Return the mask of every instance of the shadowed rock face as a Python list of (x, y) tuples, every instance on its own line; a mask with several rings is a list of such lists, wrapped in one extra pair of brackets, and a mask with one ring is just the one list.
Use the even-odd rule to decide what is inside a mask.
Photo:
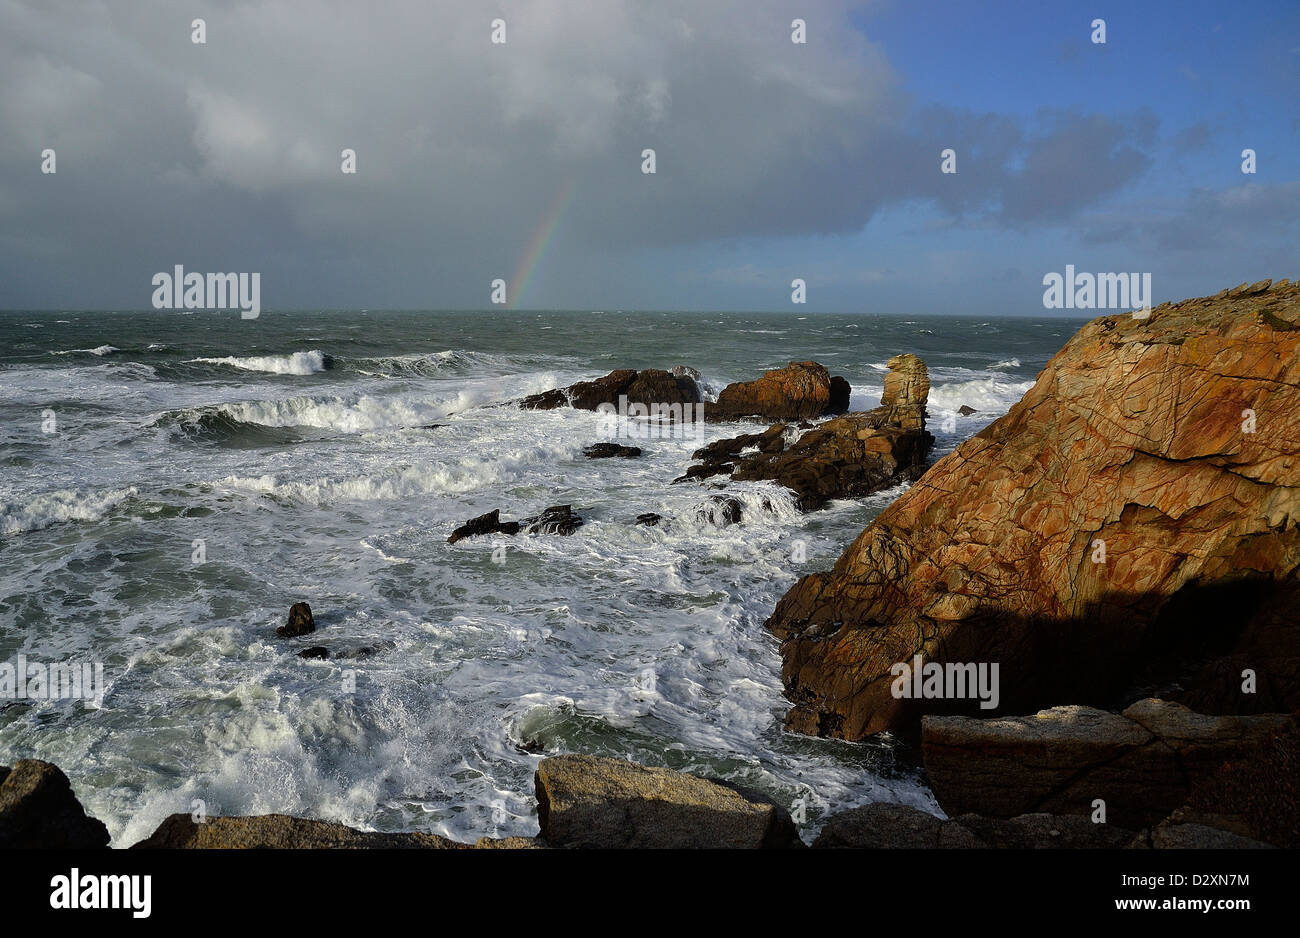
[[(1300, 588), (1300, 530), (1300, 288), (1265, 282), (1210, 298), (1160, 306), (1146, 320), (1125, 315), (1102, 317), (1086, 325), (1045, 368), (1034, 387), (1004, 416), (935, 465), (861, 534), (830, 571), (804, 577), (784, 596), (767, 624), (782, 641), (784, 684), (793, 703), (786, 726), (801, 732), (856, 739), (888, 729), (914, 727), (923, 712), (980, 712), (974, 701), (898, 700), (891, 692), (891, 667), (920, 653), (926, 661), (999, 663), (1003, 712), (1024, 712), (1064, 703), (1108, 704), (1140, 695), (1133, 688), (1164, 685), (1160, 694), (1209, 712), (1244, 713), (1300, 708)], [(1241, 693), (1244, 669), (1255, 672), (1256, 693)]]
[(106, 849), (110, 840), (106, 825), (87, 815), (73, 793), (69, 780), (57, 766), (40, 760), (18, 760), (12, 768), (0, 766), (0, 849)]
[(1119, 714), (1078, 706), (1057, 707), (1029, 716), (982, 720), (963, 717), (924, 717), (921, 752), (938, 803), (951, 816), (969, 813), (1002, 818), (1037, 812), (1090, 816), (1095, 798), (1105, 801), (1107, 822), (1130, 828), (1142, 827), (1164, 819), (1187, 800), (1191, 786), (1211, 776), (1224, 762), (1257, 752), (1272, 735), (1295, 725), (1290, 715), (1206, 716), (1169, 701), (1146, 698)]
[(906, 805), (887, 803), (875, 803), (831, 816), (812, 846), (819, 849), (981, 849), (996, 848), (1019, 849), (1113, 849), (1127, 846), (1134, 837), (1133, 832), (1110, 824), (1095, 824), (1086, 816), (1074, 815), (1029, 814), (1007, 819), (967, 815), (945, 820)]
[(615, 759), (572, 755), (542, 760), (535, 778), (541, 836), (552, 847), (638, 848), (779, 848), (803, 846), (792, 821), (783, 808), (757, 795), (705, 779)]

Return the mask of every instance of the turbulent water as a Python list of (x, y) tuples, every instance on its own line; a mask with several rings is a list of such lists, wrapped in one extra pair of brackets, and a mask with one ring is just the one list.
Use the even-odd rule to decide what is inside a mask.
[[(569, 751), (618, 756), (731, 779), (805, 810), (808, 834), (828, 812), (883, 799), (939, 810), (914, 772), (895, 762), (889, 741), (853, 745), (783, 733), (779, 653), (761, 623), (798, 575), (827, 567), (899, 490), (800, 516), (783, 491), (763, 482), (731, 486), (753, 507), (742, 525), (725, 527), (703, 507), (709, 488), (672, 484), (699, 445), (761, 426), (710, 426), (700, 439), (643, 441), (643, 458), (586, 460), (581, 449), (608, 436), (601, 416), (583, 411), (524, 412), (504, 402), (620, 368), (695, 366), (714, 389), (794, 360), (815, 359), (852, 382), (854, 410), (877, 405), (889, 356), (917, 352), (931, 367), (931, 423), (941, 455), (1009, 408), (1078, 325), (1071, 321), (766, 314), (266, 312), (254, 321), (224, 313), (0, 313), (0, 660), (103, 662), (107, 690), (99, 710), (71, 700), (0, 702), (0, 763), (37, 756), (62, 766), (89, 812), (105, 821), (119, 847), (147, 836), (166, 815), (203, 805), (209, 814), (293, 813), (379, 830), (424, 830), (462, 839), (537, 833), (531, 773), (543, 754)], [(508, 520), (566, 502), (588, 522), (573, 537), (492, 537), (445, 543), (456, 524), (497, 507)], [(310, 601), (319, 631), (293, 641), (273, 635), (294, 601)], [(305, 661), (295, 653), (317, 643), (336, 656), (370, 648), (370, 655)], [(663, 528), (633, 525), (645, 511), (674, 519)]]

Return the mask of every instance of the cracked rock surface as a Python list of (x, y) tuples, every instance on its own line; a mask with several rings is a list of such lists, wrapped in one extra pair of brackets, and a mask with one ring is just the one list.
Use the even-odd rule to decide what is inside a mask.
[[(793, 705), (785, 725), (799, 732), (851, 739), (917, 725), (923, 713), (1021, 713), (1059, 704), (1121, 705), (1152, 692), (1210, 713), (1254, 713), (1300, 709), (1300, 530), (1300, 286), (1264, 281), (1154, 309), (1147, 319), (1109, 315), (1088, 322), (1046, 366), (1032, 389), (1010, 411), (935, 465), (860, 534), (831, 570), (804, 577), (782, 599), (766, 625), (781, 639), (785, 690)], [(974, 700), (895, 698), (890, 667), (920, 654), (925, 661), (998, 663), (1001, 708), (982, 712)], [(1254, 674), (1254, 692), (1242, 692), (1245, 671)]]

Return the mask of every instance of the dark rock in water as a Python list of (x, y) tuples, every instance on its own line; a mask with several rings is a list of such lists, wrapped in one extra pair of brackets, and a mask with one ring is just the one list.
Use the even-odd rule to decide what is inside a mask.
[(290, 609), (286, 625), (276, 628), (277, 635), (284, 637), (295, 637), (314, 632), (316, 627), (309, 604), (305, 602), (296, 602)]
[(701, 520), (713, 520), (720, 526), (725, 527), (741, 523), (743, 515), (743, 503), (733, 496), (713, 495), (709, 497), (709, 504), (700, 508), (699, 513)]
[(445, 427), (445, 425), (439, 424), (430, 424), (424, 425), (420, 429), (431, 430), (437, 429)]
[(110, 839), (106, 826), (100, 821), (87, 815), (73, 792), (69, 780), (57, 766), (40, 760), (22, 759), (11, 767), (0, 766), (0, 849), (99, 849), (107, 847)]
[(572, 513), (570, 505), (547, 507), (539, 516), (524, 519), (520, 522), (525, 534), (552, 534), (564, 536), (572, 535), (584, 522), (582, 518)]
[[(639, 372), (625, 391), (629, 404), (695, 404), (701, 401), (699, 388), (695, 381), (689, 377), (679, 377), (660, 369), (647, 369)], [(617, 398), (609, 402), (617, 405)]]
[(396, 648), (396, 643), (390, 640), (384, 640), (371, 645), (360, 647), (348, 653), (343, 654), (339, 657), (358, 659), (364, 659), (372, 657), (385, 651), (389, 651)]
[[(881, 406), (871, 411), (848, 414), (815, 426), (800, 424), (811, 428), (791, 444), (785, 441), (789, 426), (780, 423), (759, 434), (747, 434), (714, 442), (692, 454), (704, 464), (690, 467), (676, 482), (728, 474), (735, 480), (772, 480), (794, 491), (797, 505), (806, 512), (820, 507), (831, 499), (861, 497), (902, 482), (915, 480), (923, 473), (933, 438), (924, 428), (926, 397), (929, 384), (925, 366), (915, 355), (899, 355), (891, 359)], [(745, 452), (756, 446), (758, 453)]]
[(306, 659), (329, 659), (329, 654), (328, 649), (324, 646), (312, 646), (302, 650), (298, 653), (298, 657)]
[(658, 525), (663, 519), (661, 515), (651, 512), (638, 515), (635, 522), (636, 525), (654, 526)]
[(700, 481), (721, 474), (730, 474), (735, 468), (734, 463), (711, 463), (689, 467), (684, 475), (673, 480), (673, 484), (694, 480)]
[(584, 522), (582, 518), (572, 513), (570, 505), (547, 507), (540, 515), (509, 522), (502, 522), (499, 518), (499, 508), (472, 520), (457, 528), (448, 538), (448, 543), (454, 543), (468, 537), (499, 533), (513, 535), (523, 532), (529, 534), (545, 534), (572, 535)]
[(587, 447), (583, 451), (585, 456), (590, 459), (619, 457), (624, 458), (634, 458), (642, 455), (642, 451), (639, 447), (626, 446), (610, 442), (600, 442)]
[(977, 411), (967, 405), (963, 405), (958, 409), (958, 413), (963, 416), (968, 416), (977, 413)]
[(717, 402), (706, 409), (706, 418), (711, 421), (729, 420), (751, 417), (784, 420), (821, 417), (831, 413), (833, 407), (848, 408), (848, 382), (834, 383), (826, 368), (815, 362), (792, 362), (784, 368), (768, 371), (760, 379), (730, 384), (719, 394)]
[(454, 530), (447, 540), (449, 544), (453, 544), (465, 538), (496, 533), (501, 533), (512, 535), (519, 533), (520, 527), (519, 522), (501, 522), (499, 518), (499, 509), (495, 509), (487, 513), (470, 520)]
[(541, 760), (535, 775), (540, 835), (552, 847), (618, 848), (803, 848), (794, 824), (785, 809), (765, 797), (729, 785), (661, 768), (653, 768), (618, 759), (573, 755)]
[(427, 833), (396, 833), (364, 832), (335, 823), (280, 815), (237, 817), (207, 817), (203, 823), (195, 823), (190, 814), (174, 814), (165, 819), (150, 837), (133, 845), (133, 849), (469, 849), (470, 845)]
[(647, 369), (639, 372), (631, 369), (621, 369), (591, 381), (579, 382), (565, 389), (558, 389), (528, 396), (520, 401), (520, 407), (526, 409), (553, 409), (565, 406), (595, 411), (604, 403), (617, 407), (621, 396), (626, 396), (629, 404), (661, 404), (666, 405), (699, 403), (702, 399), (696, 382), (688, 376), (677, 376), (659, 369)]

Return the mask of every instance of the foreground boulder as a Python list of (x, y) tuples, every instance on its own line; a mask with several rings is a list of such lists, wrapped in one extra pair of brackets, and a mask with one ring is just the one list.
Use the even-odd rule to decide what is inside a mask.
[(1300, 725), (1293, 721), (1257, 745), (1227, 758), (1207, 776), (1192, 780), (1186, 803), (1165, 820), (1151, 836), (1167, 844), (1178, 838), (1206, 837), (1203, 829), (1211, 829), (1237, 837), (1289, 849), (1300, 848)]
[(627, 848), (782, 848), (803, 846), (793, 822), (783, 808), (758, 795), (715, 782), (661, 768), (652, 768), (617, 759), (567, 755), (543, 760), (538, 766), (535, 778), (541, 836), (552, 847)]
[(913, 354), (890, 358), (881, 406), (870, 411), (848, 414), (828, 420), (787, 443), (788, 425), (778, 424), (759, 434), (747, 434), (714, 442), (692, 454), (703, 464), (691, 467), (679, 481), (702, 480), (727, 473), (736, 481), (772, 480), (794, 491), (796, 503), (805, 512), (820, 508), (830, 499), (860, 498), (905, 481), (915, 481), (925, 470), (926, 458), (935, 439), (924, 429), (929, 383), (926, 365)]
[(8, 767), (0, 766), (0, 849), (92, 849), (107, 848), (110, 839), (106, 826), (100, 821), (87, 815), (73, 792), (68, 778), (56, 765), (39, 760), (23, 759)]
[(1294, 718), (1285, 714), (1246, 716), (1205, 716), (1172, 702), (1146, 698), (1119, 714), (1078, 706), (1055, 707), (1030, 716), (981, 720), (962, 717), (925, 716), (922, 731), (922, 755), (935, 797), (948, 815), (974, 814), (1005, 818), (1034, 813), (1067, 814), (1089, 819), (1097, 799), (1104, 801), (1107, 822), (1134, 829), (1157, 823), (1185, 803), (1194, 784), (1209, 778), (1225, 761), (1246, 757), (1277, 732), (1294, 726)]
[(887, 803), (876, 803), (830, 816), (812, 846), (816, 848), (899, 849), (1112, 849), (1128, 846), (1135, 836), (1133, 832), (1111, 824), (1095, 824), (1085, 816), (1029, 814), (1007, 819), (966, 815), (952, 819), (942, 819), (906, 805)]
[(782, 640), (783, 678), (792, 707), (786, 726), (801, 732), (857, 739), (885, 730), (914, 727), (924, 712), (979, 712), (975, 701), (895, 697), (890, 669), (919, 655), (936, 663), (994, 662), (1000, 666), (1002, 712), (1028, 712), (1059, 704), (1123, 705), (1150, 687), (1205, 712), (1241, 713), (1300, 710), (1300, 288), (1266, 282), (1231, 294), (1161, 306), (1145, 319), (1109, 315), (1086, 324), (1046, 366), (1035, 385), (1009, 412), (939, 462), (863, 531), (830, 571), (803, 577), (781, 600), (767, 626)]
[(276, 814), (244, 817), (210, 817), (201, 823), (195, 823), (189, 814), (174, 814), (165, 819), (150, 837), (134, 845), (133, 849), (429, 849), (468, 849), (469, 845), (427, 833), (388, 833), (360, 831), (340, 824)]
[(776, 420), (794, 420), (821, 417), (829, 414), (846, 412), (849, 406), (850, 386), (844, 378), (831, 376), (825, 367), (815, 362), (792, 362), (784, 368), (768, 371), (759, 379), (731, 384), (722, 390), (716, 403), (708, 407), (705, 415), (707, 420), (731, 420), (754, 417)]

